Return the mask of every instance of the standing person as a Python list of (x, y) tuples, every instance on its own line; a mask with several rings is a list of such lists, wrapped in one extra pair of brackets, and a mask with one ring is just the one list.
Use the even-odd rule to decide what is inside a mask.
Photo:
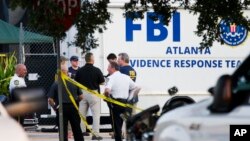
[[(119, 65), (116, 63), (118, 62), (110, 62), (108, 69), (107, 69), (110, 75), (106, 84), (104, 94), (105, 96), (113, 98), (113, 99), (123, 103), (127, 103), (127, 99), (130, 91), (134, 90), (136, 87), (135, 82), (128, 76), (119, 72)], [(127, 111), (127, 108), (114, 104), (112, 104), (112, 111), (114, 120), (113, 121), (115, 137), (115, 141), (121, 141), (122, 139), (122, 131), (123, 119), (119, 116), (123, 113)]]
[(15, 88), (26, 87), (27, 87), (24, 79), (27, 74), (27, 69), (25, 65), (23, 64), (17, 64), (15, 68), (15, 73), (14, 75), (10, 81), (9, 90), (11, 95), (13, 89)]
[(136, 79), (136, 72), (129, 64), (129, 57), (127, 53), (120, 53), (118, 56), (118, 63), (120, 66), (120, 72), (129, 76), (130, 76), (130, 77), (135, 83)]
[[(107, 59), (109, 63), (112, 62), (117, 62), (117, 57), (114, 53), (110, 53), (107, 57)], [(111, 103), (107, 102), (108, 107), (109, 109), (110, 117), (113, 121), (113, 117), (111, 107)], [(112, 137), (110, 138), (114, 138), (114, 134), (115, 133), (111, 132), (108, 134)], [(112, 122), (111, 124), (111, 129), (113, 130), (114, 129), (113, 124)], [(107, 79), (108, 76), (110, 76), (109, 72), (105, 77)]]
[[(69, 59), (63, 56), (60, 56), (60, 65), (62, 66), (63, 65), (67, 65), (67, 62)], [(69, 129), (68, 134), (68, 138), (72, 138), (73, 135), (72, 130), (70, 123), (68, 123), (68, 131)], [(68, 76), (72, 78), (72, 76), (75, 76), (70, 74), (74, 73), (75, 75), (76, 71), (75, 73), (73, 67), (69, 67), (68, 70)], [(75, 66), (76, 63), (72, 63), (74, 62), (71, 60), (75, 60), (75, 57), (77, 57), (77, 61), (78, 61), (78, 57), (77, 56), (73, 57), (73, 56), (70, 58), (71, 66)], [(57, 73), (55, 78), (57, 81), (58, 78)]]
[[(82, 131), (80, 125), (80, 117), (78, 113), (78, 112), (69, 98), (65, 86), (63, 86), (62, 89), (62, 93), (63, 113), (63, 121), (64, 137), (64, 141), (68, 141), (67, 130), (68, 132), (68, 123), (69, 121), (72, 128), (75, 141), (84, 141), (82, 134)], [(58, 83), (56, 80), (52, 85), (49, 91), (48, 96), (48, 101), (51, 107), (56, 111), (57, 117), (57, 124), (59, 121), (59, 113), (58, 108), (59, 103), (58, 98)], [(80, 89), (72, 84), (73, 83), (66, 82), (68, 88), (74, 98), (74, 99), (78, 106), (79, 105), (79, 101), (83, 99), (83, 96)], [(63, 72), (66, 76), (68, 72), (68, 69), (65, 64), (61, 66), (62, 74)]]
[[(67, 63), (69, 59), (63, 56), (60, 56), (60, 64), (61, 66), (66, 65), (67, 67)], [(58, 73), (56, 71), (55, 76), (55, 81), (59, 80), (58, 79)], [(58, 70), (57, 69), (57, 71), (58, 71)]]
[[(104, 83), (104, 78), (103, 74), (100, 69), (94, 66), (94, 55), (91, 53), (87, 53), (85, 56), (85, 58), (86, 64), (77, 71), (75, 78), (76, 81), (85, 86), (89, 89), (92, 90), (100, 92), (100, 88), (99, 85), (103, 83)], [(99, 136), (100, 116), (100, 98), (97, 97), (83, 90), (82, 92), (83, 92), (85, 99), (83, 99), (80, 103), (80, 108), (79, 106), (80, 111), (85, 118), (86, 118), (87, 112), (89, 107), (90, 107), (92, 114), (93, 122), (93, 126), (94, 135), (92, 136), (92, 140), (101, 140), (102, 138), (103, 137)], [(83, 131), (83, 135), (88, 135), (88, 133), (86, 131), (86, 126), (83, 124), (81, 124), (81, 127)]]
[[(77, 56), (71, 56), (70, 58), (70, 62), (71, 66), (68, 68), (68, 72), (69, 78), (70, 76), (73, 80), (74, 79), (77, 71), (80, 67), (79, 66), (79, 60)], [(69, 129), (68, 133), (68, 137), (71, 138), (72, 136), (72, 129), (70, 125), (68, 124)]]
[[(109, 63), (113, 61), (116, 62), (117, 62), (117, 57), (114, 53), (110, 53), (107, 57), (107, 59)], [(105, 78), (109, 76), (111, 74), (107, 74), (105, 77)]]
[(117, 61), (117, 57), (114, 53), (110, 53), (107, 57), (107, 59), (110, 63), (112, 61), (116, 62)]
[[(27, 86), (24, 79), (27, 74), (27, 69), (25, 65), (23, 64), (17, 64), (15, 68), (15, 73), (13, 77), (11, 78), (9, 86), (10, 97), (11, 101), (13, 101), (16, 99), (13, 99), (12, 92), (15, 88), (27, 87)], [(22, 116), (18, 117), (15, 117), (15, 118), (22, 126), (24, 123), (24, 117)]]
[(69, 76), (73, 79), (74, 79), (77, 71), (80, 67), (79, 66), (79, 60), (77, 56), (71, 56), (70, 61), (71, 65), (68, 69), (69, 72)]
[(67, 61), (70, 60), (64, 56), (60, 56), (60, 65), (67, 65)]
[[(118, 55), (118, 63), (120, 67), (120, 72), (124, 74), (129, 76), (135, 83), (136, 80), (136, 76), (137, 76), (136, 72), (129, 64), (129, 57), (127, 53), (121, 53), (119, 54)], [(132, 106), (136, 107), (137, 105), (138, 99), (138, 95), (136, 95), (138, 94), (134, 95), (132, 99), (131, 99), (129, 103), (134, 105)], [(136, 110), (132, 109), (128, 109), (128, 112), (132, 115), (136, 114)], [(126, 127), (124, 123), (123, 130), (123, 138), (126, 134)]]
[[(136, 72), (129, 64), (129, 57), (127, 53), (120, 53), (118, 56), (118, 63), (120, 66), (120, 72), (127, 75), (135, 82), (136, 80), (136, 76), (137, 76)], [(131, 101), (134, 106), (136, 106), (138, 101), (138, 95), (134, 95), (134, 96)], [(135, 110), (132, 110), (132, 114), (135, 114)]]

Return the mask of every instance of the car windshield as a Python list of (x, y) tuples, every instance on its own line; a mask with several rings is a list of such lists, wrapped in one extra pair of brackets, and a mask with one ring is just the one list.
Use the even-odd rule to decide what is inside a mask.
[(242, 63), (239, 67), (232, 75), (232, 89), (233, 103), (233, 107), (235, 107), (239, 105), (250, 105), (249, 101), (250, 95), (250, 54)]
[(232, 76), (232, 80), (233, 92), (236, 93), (242, 90), (247, 91), (245, 90), (250, 91), (250, 54), (243, 62), (239, 67), (233, 74)]

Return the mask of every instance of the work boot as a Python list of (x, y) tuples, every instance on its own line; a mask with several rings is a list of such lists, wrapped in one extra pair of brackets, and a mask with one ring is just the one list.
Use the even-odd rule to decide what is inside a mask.
[(89, 136), (91, 135), (87, 132), (83, 132), (83, 134), (82, 132), (83, 136)]
[(92, 140), (101, 140), (104, 139), (100, 136), (93, 135), (92, 138)]

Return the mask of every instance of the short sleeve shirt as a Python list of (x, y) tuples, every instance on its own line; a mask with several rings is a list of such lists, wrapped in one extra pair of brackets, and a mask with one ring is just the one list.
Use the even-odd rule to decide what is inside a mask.
[(119, 72), (120, 71), (118, 71), (114, 73), (108, 77), (107, 82), (105, 86), (105, 88), (107, 88), (111, 90), (111, 94), (113, 98), (116, 98), (127, 99), (129, 95), (129, 90), (131, 90), (135, 88), (136, 86), (134, 81), (132, 81), (132, 79), (128, 76)]
[(79, 69), (79, 67), (75, 70), (73, 67), (69, 67), (68, 69), (68, 73), (70, 73), (69, 77), (70, 76), (73, 80), (75, 77), (76, 73)]
[(25, 81), (23, 77), (20, 77), (16, 74), (15, 74), (10, 81), (9, 88), (10, 94), (12, 91), (12, 90), (16, 88), (27, 87)]
[(88, 88), (92, 90), (98, 90), (100, 89), (99, 85), (105, 82), (104, 77), (100, 69), (94, 66), (92, 65), (94, 64), (87, 64), (89, 63), (85, 64), (85, 66), (81, 67), (77, 72), (75, 78), (75, 80)]
[[(129, 65), (127, 66), (121, 66), (120, 68), (120, 72), (127, 75), (135, 82), (136, 80), (137, 74), (135, 70), (130, 66)], [(133, 100), (135, 103), (138, 102), (138, 95), (134, 96)]]
[(135, 82), (136, 81), (136, 77), (137, 75), (135, 70), (130, 66), (120, 66), (120, 71), (122, 74), (126, 74), (127, 75)]

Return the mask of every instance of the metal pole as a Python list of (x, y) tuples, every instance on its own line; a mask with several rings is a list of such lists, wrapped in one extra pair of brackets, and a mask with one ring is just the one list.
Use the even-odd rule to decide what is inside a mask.
[(24, 63), (23, 56), (23, 44), (24, 36), (23, 25), (21, 21), (20, 25), (19, 34), (19, 56), (18, 63)]
[[(64, 141), (64, 133), (65, 135), (63, 128), (63, 111), (62, 96), (62, 86), (61, 71), (58, 71), (58, 92), (59, 108), (59, 141)], [(60, 43), (58, 37), (56, 40), (57, 56), (57, 66), (58, 70), (61, 70), (60, 54)]]

